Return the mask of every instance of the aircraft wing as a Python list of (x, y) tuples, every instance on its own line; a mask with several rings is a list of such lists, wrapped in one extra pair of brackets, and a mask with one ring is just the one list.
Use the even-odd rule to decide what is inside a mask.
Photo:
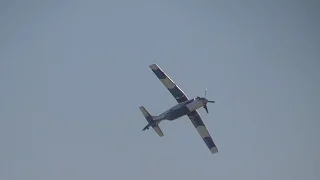
[(169, 91), (177, 101), (179, 103), (183, 102), (188, 100), (188, 98), (182, 90), (171, 80), (169, 76), (167, 76), (165, 72), (156, 64), (153, 64), (149, 66), (151, 69), (155, 74), (158, 78), (164, 85)]
[(218, 150), (214, 142), (205, 125), (202, 120), (201, 116), (200, 115), (197, 111), (194, 111), (190, 113), (189, 112), (188, 116), (191, 121), (207, 146), (211, 152), (213, 154), (218, 152)]
[[(153, 64), (149, 66), (155, 74), (164, 85), (169, 91), (177, 101), (179, 103), (183, 102), (188, 100), (188, 98), (184, 92), (172, 81), (168, 75), (156, 64)], [(213, 140), (201, 118), (200, 114), (196, 111), (191, 112), (187, 115), (197, 130), (199, 134), (202, 138), (212, 154), (218, 152), (218, 150)]]

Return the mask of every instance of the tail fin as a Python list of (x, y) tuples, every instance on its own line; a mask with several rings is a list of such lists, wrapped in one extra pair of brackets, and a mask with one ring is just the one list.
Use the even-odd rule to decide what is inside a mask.
[(158, 124), (159, 122), (154, 121), (153, 116), (151, 116), (149, 112), (142, 106), (139, 107), (140, 110), (143, 114), (145, 118), (148, 121), (148, 125), (142, 130), (149, 129), (150, 125), (160, 137), (164, 136), (164, 135)]

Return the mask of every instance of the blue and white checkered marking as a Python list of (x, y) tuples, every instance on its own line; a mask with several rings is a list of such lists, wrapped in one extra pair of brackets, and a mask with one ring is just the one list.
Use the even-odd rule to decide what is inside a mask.
[(214, 142), (206, 128), (206, 127), (203, 122), (201, 118), (201, 117), (197, 111), (194, 111), (189, 114), (188, 115), (188, 116), (191, 120), (193, 124), (196, 128), (198, 132), (204, 141), (211, 152), (213, 154), (218, 152), (218, 150)]
[(188, 99), (183, 91), (168, 77), (158, 65), (154, 64), (153, 64), (149, 66), (158, 78), (170, 92), (174, 97), (177, 101), (179, 103), (183, 102), (188, 100)]
[(151, 126), (160, 137), (164, 136), (164, 135), (157, 122), (155, 123), (153, 123), (154, 120), (153, 119), (149, 112), (142, 106), (139, 107), (139, 108), (141, 111), (143, 115), (148, 122), (148, 124), (152, 124)]

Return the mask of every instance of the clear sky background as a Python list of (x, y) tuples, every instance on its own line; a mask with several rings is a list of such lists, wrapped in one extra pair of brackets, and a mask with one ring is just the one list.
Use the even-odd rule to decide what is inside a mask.
[[(318, 0), (300, 1), (190, 1), (161, 1), (139, 0), (135, 1), (77, 0), (45, 1), (27, 0), (15, 0), (0, 2), (0, 95), (0, 180), (27, 180), (146, 179), (162, 180), (166, 179), (265, 180), (320, 180), (320, 121), (320, 72), (320, 45), (319, 4)], [(208, 89), (207, 99), (215, 100), (217, 104), (209, 104), (209, 114), (200, 108), (201, 115), (220, 152), (212, 155), (187, 117), (172, 122), (166, 121), (160, 124), (165, 136), (161, 138), (152, 130), (141, 131), (147, 122), (137, 107), (144, 105), (152, 115), (157, 115), (176, 104), (175, 100), (147, 66), (155, 62), (182, 88), (189, 98), (204, 95), (204, 89)]]

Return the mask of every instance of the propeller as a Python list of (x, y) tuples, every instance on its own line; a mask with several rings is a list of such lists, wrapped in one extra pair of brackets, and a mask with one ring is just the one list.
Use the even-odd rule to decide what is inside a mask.
[[(208, 101), (210, 103), (215, 103), (215, 101), (211, 101), (207, 100), (207, 103), (203, 106), (207, 113), (209, 113), (207, 106)], [(207, 89), (205, 89), (205, 98), (206, 100)]]

